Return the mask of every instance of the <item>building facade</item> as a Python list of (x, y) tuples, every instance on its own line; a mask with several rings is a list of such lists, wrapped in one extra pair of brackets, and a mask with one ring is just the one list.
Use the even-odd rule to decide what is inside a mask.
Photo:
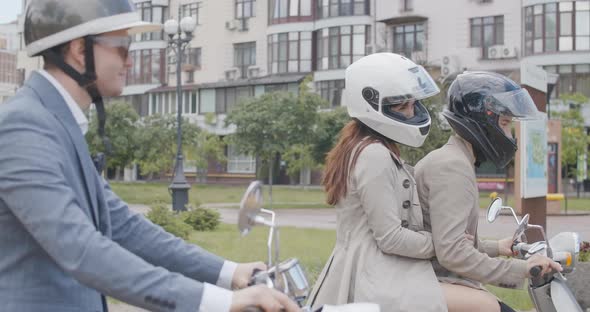
[(19, 85), (19, 75), (17, 71), (17, 55), (19, 38), (18, 35), (18, 29), (16, 21), (5, 24), (0, 24), (0, 104), (6, 100), (14, 94)]
[[(405, 55), (429, 70), (443, 85), (465, 70), (484, 70), (500, 72), (519, 82), (521, 63), (538, 65), (549, 72), (560, 74), (552, 97), (556, 99), (560, 94), (578, 92), (590, 97), (590, 1), (526, 0), (454, 0), (444, 1), (410, 0), (133, 0), (144, 20), (162, 23), (171, 18), (179, 20), (185, 16), (193, 16), (197, 22), (193, 40), (182, 61), (182, 114), (200, 126), (221, 136), (232, 133), (234, 129), (223, 127), (226, 114), (241, 98), (255, 96), (274, 90), (297, 91), (299, 84), (306, 75), (313, 75), (314, 89), (333, 106), (340, 106), (346, 66), (369, 53), (388, 51)], [(123, 97), (142, 115), (176, 113), (176, 57), (168, 47), (166, 34), (160, 32), (137, 36), (131, 47), (133, 66), (129, 71)], [(256, 159), (235, 152), (229, 145), (226, 149), (227, 165), (212, 164), (209, 169), (210, 181), (237, 181), (254, 177)], [(26, 74), (40, 65), (40, 61), (28, 59), (19, 51), (19, 67)], [(214, 114), (216, 124), (206, 124), (205, 118)], [(18, 19), (20, 28), (22, 34), (22, 19)], [(187, 166), (188, 174), (195, 169)]]

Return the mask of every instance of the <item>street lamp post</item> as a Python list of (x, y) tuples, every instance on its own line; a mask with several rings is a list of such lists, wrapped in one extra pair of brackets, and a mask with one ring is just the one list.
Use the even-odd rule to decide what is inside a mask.
[[(190, 187), (184, 174), (182, 148), (182, 133), (181, 126), (182, 118), (181, 114), (182, 106), (181, 79), (181, 65), (183, 53), (185, 49), (189, 44), (193, 37), (193, 32), (196, 26), (195, 20), (192, 17), (188, 16), (182, 19), (180, 23), (173, 19), (166, 21), (164, 25), (164, 30), (169, 38), (168, 43), (171, 48), (176, 54), (176, 69), (177, 79), (176, 83), (177, 103), (177, 151), (175, 168), (172, 182), (169, 187), (172, 197), (172, 207), (174, 211), (179, 211), (186, 210), (186, 206), (188, 202), (188, 192)], [(180, 15), (180, 7), (179, 9), (179, 17)]]

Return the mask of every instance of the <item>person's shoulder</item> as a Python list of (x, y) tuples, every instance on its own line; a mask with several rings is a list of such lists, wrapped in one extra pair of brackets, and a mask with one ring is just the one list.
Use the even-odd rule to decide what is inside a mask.
[(440, 148), (432, 151), (429, 153), (416, 164), (415, 169), (415, 174), (418, 179), (426, 175), (430, 176), (435, 175), (447, 175), (453, 173), (451, 172), (463, 173), (470, 170), (473, 166), (463, 154), (455, 150), (452, 145), (447, 144)]
[(359, 160), (367, 161), (367, 162), (371, 163), (388, 161), (392, 161), (391, 154), (388, 148), (379, 142), (374, 142), (369, 144), (363, 148), (359, 155)]
[(17, 94), (0, 105), (0, 126), (15, 123), (30, 123), (38, 125), (47, 125), (51, 124), (52, 120), (51, 114), (45, 108), (38, 97), (32, 96), (27, 92), (18, 92)]

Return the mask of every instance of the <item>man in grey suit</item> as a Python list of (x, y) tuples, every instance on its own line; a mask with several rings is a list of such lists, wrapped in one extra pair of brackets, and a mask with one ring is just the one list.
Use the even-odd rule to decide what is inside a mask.
[(14, 97), (0, 108), (0, 311), (107, 311), (104, 294), (152, 311), (239, 311), (249, 306), (258, 306), (266, 311), (299, 310), (285, 295), (264, 287), (245, 288), (254, 268), (265, 269), (262, 263), (237, 264), (223, 259), (173, 236), (129, 209), (96, 171), (83, 136), (88, 124), (83, 112), (94, 102), (100, 122), (99, 133), (104, 134), (104, 111), (102, 96), (116, 96), (121, 94), (127, 71), (131, 64), (128, 54), (132, 34), (159, 30), (159, 26), (142, 22), (130, 0), (32, 0), (27, 6), (24, 31), (28, 54), (32, 56), (43, 56), (46, 65), (43, 70), (33, 73)]
[(527, 91), (511, 80), (499, 74), (487, 72), (467, 72), (459, 75), (449, 88), (448, 94), (449, 106), (443, 113), (455, 132), (444, 146), (431, 152), (416, 164), (415, 175), (426, 229), (431, 230), (436, 255), (433, 265), (446, 297), (449, 311), (497, 311), (508, 312), (513, 310), (486, 291), (482, 284), (489, 284), (512, 289), (520, 288), (532, 267), (541, 265), (544, 274), (552, 269), (561, 271), (561, 266), (547, 257), (536, 255), (526, 260), (500, 258), (497, 256), (511, 256), (512, 238), (496, 241), (480, 241), (477, 233), (478, 221), (480, 212), (475, 167), (485, 160), (491, 161), (499, 168), (505, 167), (514, 157), (516, 150), (516, 142), (511, 133), (512, 119), (538, 118), (539, 114)]

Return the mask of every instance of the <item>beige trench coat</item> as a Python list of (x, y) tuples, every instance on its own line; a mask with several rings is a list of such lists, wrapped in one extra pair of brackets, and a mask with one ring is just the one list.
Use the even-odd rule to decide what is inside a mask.
[[(446, 145), (430, 153), (416, 164), (416, 179), (423, 212), (425, 228), (432, 232), (437, 258), (432, 262), (439, 281), (483, 289), (482, 284), (491, 284), (506, 288), (521, 288), (526, 276), (526, 264), (525, 260), (498, 258), (498, 241), (482, 241), (478, 239), (477, 231), (480, 212), (479, 199), (474, 166), (475, 160), (471, 145), (459, 136), (453, 134)], [(476, 239), (472, 241), (465, 238), (465, 233), (473, 235)]]
[(317, 281), (308, 302), (315, 309), (324, 304), (342, 304), (354, 302), (371, 302), (379, 304), (382, 312), (395, 311), (447, 311), (441, 287), (437, 281), (429, 259), (435, 255), (430, 233), (423, 231), (423, 220), (415, 185), (409, 166), (405, 165), (381, 143), (372, 143), (361, 152), (348, 182), (348, 193), (337, 204), (336, 244), (332, 254)]

